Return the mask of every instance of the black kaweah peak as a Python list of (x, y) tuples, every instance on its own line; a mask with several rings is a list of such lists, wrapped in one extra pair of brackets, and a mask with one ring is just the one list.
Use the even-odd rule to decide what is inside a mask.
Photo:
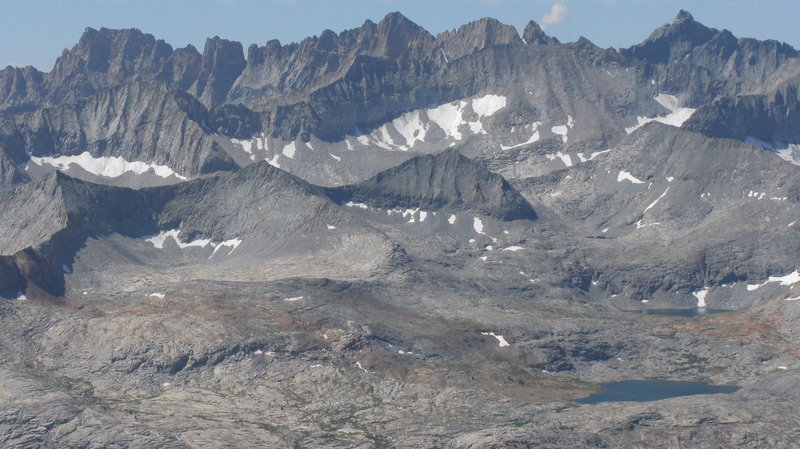
[(419, 208), (432, 211), (443, 210), (450, 212), (467, 211), (506, 220), (527, 219), (534, 220), (537, 216), (530, 204), (501, 176), (490, 172), (478, 163), (464, 156), (458, 150), (453, 149), (434, 155), (418, 156), (396, 167), (380, 173), (370, 179), (356, 185), (330, 189), (332, 197), (340, 203), (359, 202), (382, 208)]

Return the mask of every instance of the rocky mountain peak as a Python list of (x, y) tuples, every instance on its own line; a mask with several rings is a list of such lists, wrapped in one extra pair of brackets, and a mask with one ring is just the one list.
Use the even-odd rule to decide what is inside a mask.
[(36, 86), (48, 92), (50, 97), (45, 100), (45, 104), (56, 104), (93, 94), (99, 91), (133, 81), (151, 81), (160, 77), (173, 53), (172, 47), (162, 40), (156, 40), (152, 35), (144, 33), (137, 29), (129, 29), (115, 30), (104, 28), (99, 29), (87, 28), (78, 43), (71, 49), (65, 50), (55, 63), (53, 70), (45, 76), (41, 86)]
[(705, 42), (711, 38), (718, 30), (709, 28), (699, 22), (695, 21), (691, 14), (682, 9), (668, 28), (668, 35), (684, 39), (688, 39), (698, 44)]
[(491, 46), (520, 43), (520, 37), (516, 29), (512, 26), (504, 24), (495, 19), (487, 17), (467, 24), (460, 27), (456, 30), (443, 32), (437, 36), (437, 40), (450, 60), (457, 59), (466, 55), (471, 54)]
[(20, 67), (7, 66), (6, 68), (0, 71), (0, 86), (4, 86), (0, 91), (0, 100), (1, 104), (6, 105), (13, 113), (13, 108), (17, 108), (24, 109), (27, 103), (33, 100), (39, 100), (42, 94), (41, 89), (44, 74), (32, 66)]
[(647, 59), (657, 63), (665, 63), (680, 60), (695, 48), (711, 40), (718, 31), (707, 27), (694, 20), (693, 16), (682, 9), (671, 24), (665, 24), (657, 29), (643, 42), (623, 52), (634, 57)]
[(684, 22), (688, 21), (693, 22), (694, 20), (693, 16), (687, 11), (682, 9), (681, 9), (674, 20), (673, 19), (673, 24), (679, 23), (680, 22)]
[(427, 59), (435, 47), (435, 38), (426, 30), (410, 20), (399, 12), (394, 12), (386, 15), (375, 27), (375, 39), (372, 49), (373, 55), (378, 56), (401, 59), (409, 58), (414, 59)]
[(162, 63), (172, 52), (172, 47), (162, 40), (156, 40), (151, 34), (146, 34), (135, 28), (115, 30), (104, 28), (97, 30), (90, 28), (86, 28), (78, 43), (74, 46), (70, 52), (73, 56), (85, 62), (86, 66), (90, 71), (101, 72), (116, 71), (130, 69), (127, 65), (134, 64), (141, 59), (149, 59), (152, 64)]
[[(416, 29), (421, 27), (412, 21), (399, 11), (394, 11), (387, 14), (380, 20), (377, 27), (397, 28)], [(365, 23), (370, 21), (368, 19)]]
[(544, 45), (552, 43), (559, 43), (556, 38), (548, 36), (542, 29), (539, 24), (532, 20), (530, 20), (524, 29), (523, 38), (528, 45)]
[(261, 66), (265, 64), (275, 64), (277, 61), (285, 59), (297, 48), (297, 44), (292, 44), (283, 46), (280, 41), (276, 39), (268, 40), (262, 48), (256, 44), (252, 44), (248, 47), (247, 58), (247, 66), (245, 70), (251, 70), (255, 67)]
[(332, 30), (326, 29), (321, 34), (318, 41), (318, 46), (321, 50), (328, 51), (333, 51), (337, 47), (338, 43), (338, 35), (334, 32)]
[(188, 90), (198, 77), (202, 60), (202, 56), (196, 48), (189, 43), (186, 47), (178, 48), (174, 51), (158, 76), (158, 81), (165, 81), (170, 85), (182, 90)]
[(203, 53), (199, 77), (192, 93), (206, 105), (213, 105), (223, 103), (230, 88), (246, 66), (242, 44), (239, 42), (231, 41), (216, 36), (206, 40)]
[(798, 53), (791, 46), (768, 40), (764, 41), (745, 38), (737, 38), (729, 31), (710, 28), (697, 21), (687, 12), (682, 10), (671, 24), (666, 24), (654, 31), (645, 41), (628, 49), (620, 50), (621, 54), (659, 64), (679, 63), (701, 67), (725, 78), (742, 78), (752, 82), (762, 83), (789, 58), (796, 57)]
[(236, 41), (232, 41), (215, 36), (206, 40), (203, 53), (204, 63), (208, 62), (225, 61), (243, 61), (244, 59), (243, 48), (241, 43)]

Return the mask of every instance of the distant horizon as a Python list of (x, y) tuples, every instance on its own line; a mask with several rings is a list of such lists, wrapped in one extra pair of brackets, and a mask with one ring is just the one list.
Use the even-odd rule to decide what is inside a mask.
[[(575, 42), (582, 36), (602, 48), (625, 48), (644, 41), (654, 29), (672, 21), (681, 9), (688, 11), (699, 22), (711, 28), (727, 29), (736, 36), (783, 42), (798, 48), (800, 36), (795, 27), (800, 21), (800, 7), (791, 0), (760, 1), (718, 0), (695, 1), (657, 0), (646, 2), (639, 0), (564, 0), (560, 1), (528, 0), (444, 0), (429, 4), (416, 0), (342, 0), (338, 2), (327, 0), (206, 0), (194, 2), (183, 0), (164, 0), (162, 5), (156, 0), (87, 0), (72, 2), (61, 0), (43, 0), (35, 5), (19, 0), (5, 0), (6, 10), (12, 12), (0, 18), (0, 68), (31, 65), (44, 72), (49, 72), (62, 51), (73, 47), (87, 28), (129, 29), (134, 28), (164, 41), (174, 48), (193, 46), (201, 53), (206, 39), (215, 36), (242, 43), (245, 50), (252, 44), (262, 46), (269, 40), (278, 39), (283, 46), (319, 35), (327, 28), (337, 33), (359, 27), (367, 20), (378, 22), (390, 12), (399, 12), (435, 36), (488, 16), (515, 28), (521, 36), (528, 21), (533, 20), (540, 24), (547, 34), (565, 42)], [(37, 22), (49, 23), (46, 29), (31, 26)]]

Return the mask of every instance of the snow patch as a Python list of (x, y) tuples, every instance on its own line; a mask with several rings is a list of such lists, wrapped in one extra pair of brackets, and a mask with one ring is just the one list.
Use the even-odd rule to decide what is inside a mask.
[(38, 157), (30, 156), (30, 161), (40, 166), (44, 165), (48, 165), (62, 171), (67, 170), (73, 164), (90, 173), (99, 176), (111, 178), (115, 178), (121, 176), (126, 173), (132, 173), (136, 175), (141, 175), (152, 170), (159, 177), (166, 178), (173, 176), (182, 180), (187, 180), (187, 177), (180, 175), (175, 172), (168, 166), (137, 161), (131, 162), (119, 157), (94, 157), (88, 152), (84, 152), (76, 156)]
[(214, 250), (209, 258), (210, 259), (217, 251), (223, 247), (230, 247), (231, 249), (227, 255), (230, 255), (242, 242), (242, 240), (237, 238), (221, 242), (214, 242), (210, 239), (200, 239), (188, 242), (182, 242), (179, 237), (180, 230), (175, 229), (173, 230), (162, 231), (157, 235), (146, 238), (144, 240), (151, 243), (156, 249), (162, 249), (165, 242), (168, 238), (172, 238), (179, 248), (183, 249), (191, 247), (195, 247), (204, 248), (210, 245)]
[(345, 206), (350, 207), (355, 207), (363, 209), (369, 209), (369, 206), (363, 203), (357, 203), (350, 201), (345, 204)]
[(393, 121), (392, 123), (395, 129), (404, 139), (406, 148), (413, 147), (417, 141), (424, 142), (428, 127), (422, 123), (420, 110), (416, 110), (405, 114)]
[(800, 165), (800, 144), (780, 143), (767, 143), (762, 140), (752, 136), (747, 136), (744, 140), (744, 142), (757, 147), (773, 152), (782, 159), (795, 165)]
[[(498, 111), (506, 107), (507, 101), (506, 97), (492, 94), (488, 94), (481, 97), (453, 102), (426, 109), (420, 109), (408, 112), (393, 120), (384, 124), (379, 128), (368, 134), (356, 133), (356, 140), (363, 146), (374, 145), (387, 150), (394, 150), (407, 151), (413, 147), (419, 142), (425, 142), (425, 138), (430, 127), (429, 121), (434, 123), (445, 132), (445, 137), (460, 141), (463, 137), (460, 127), (467, 125), (472, 134), (486, 134), (480, 119), (494, 115)], [(469, 104), (478, 117), (477, 121), (466, 121), (463, 116)], [(403, 138), (403, 144), (396, 142), (392, 137), (392, 129)], [(344, 139), (348, 149), (353, 150), (348, 138)]]
[[(249, 158), (255, 162), (256, 157), (252, 150), (252, 140), (242, 140), (233, 138), (230, 139), (233, 144), (241, 147), (244, 152), (249, 154)], [(257, 140), (257, 147), (261, 150), (261, 142)]]
[(617, 182), (621, 182), (626, 180), (629, 181), (634, 184), (642, 184), (645, 182), (635, 177), (628, 172), (626, 171), (620, 171), (617, 177)]
[(755, 192), (751, 190), (746, 194), (748, 198), (753, 198), (758, 200), (762, 199), (766, 196), (766, 192)]
[(779, 282), (782, 286), (791, 286), (799, 282), (800, 282), (800, 269), (788, 274), (784, 276), (770, 276), (767, 281), (761, 284), (755, 284), (747, 285), (747, 290), (752, 291), (757, 289), (769, 283)]
[(510, 247), (503, 248), (502, 251), (509, 251), (514, 252), (519, 251), (524, 249), (523, 247), (519, 246), (508, 246)]
[(384, 124), (375, 132), (376, 140), (378, 145), (386, 149), (390, 149), (397, 146), (388, 129), (388, 124)]
[(456, 219), (456, 215), (451, 215), (448, 219), (448, 223), (452, 225), (455, 223)]
[(645, 208), (643, 212), (643, 215), (649, 210), (655, 206), (656, 206), (659, 201), (664, 198), (669, 190), (668, 186), (667, 189), (654, 201)]
[(330, 224), (326, 225), (327, 229), (330, 230), (335, 230), (337, 226), (329, 225)]
[(441, 105), (436, 108), (427, 110), (428, 117), (442, 129), (447, 137), (451, 137), (457, 140), (461, 140), (462, 136), (459, 130), (460, 125), (465, 123), (462, 118), (463, 108), (467, 104), (462, 101), (460, 102), (450, 103)]
[(296, 144), (295, 142), (290, 142), (289, 144), (285, 145), (282, 151), (282, 154), (287, 157), (291, 159), (293, 159), (297, 149)]
[(488, 335), (493, 337), (497, 339), (500, 347), (506, 347), (511, 345), (504, 339), (503, 335), (499, 335), (494, 332), (481, 332), (481, 335)]
[(578, 158), (581, 162), (585, 162), (590, 161), (594, 159), (598, 156), (605, 154), (611, 151), (611, 148), (606, 150), (596, 152), (592, 152), (588, 157), (584, 156), (584, 153), (577, 153)]
[(705, 299), (707, 294), (708, 294), (709, 290), (710, 289), (706, 288), (701, 290), (691, 293), (697, 300), (697, 308), (704, 308), (706, 307), (706, 303)]
[(533, 132), (531, 136), (527, 141), (514, 145), (510, 146), (506, 146), (502, 145), (500, 146), (503, 151), (517, 148), (532, 144), (540, 140), (540, 134), (538, 128), (542, 123), (537, 121), (533, 123)]
[(476, 233), (480, 234), (484, 234), (483, 229), (483, 224), (481, 219), (476, 217), (475, 217), (473, 221), (473, 227)]
[(418, 208), (414, 209), (392, 209), (386, 210), (388, 216), (395, 214), (400, 214), (404, 218), (409, 217), (408, 223), (413, 223), (417, 222), (416, 217), (419, 217), (419, 223), (423, 222), (427, 217), (428, 213), (427, 211), (422, 211)]
[(147, 241), (153, 244), (154, 247), (158, 249), (163, 249), (163, 245), (167, 238), (172, 238), (181, 249), (194, 246), (201, 247), (207, 246), (212, 241), (209, 239), (195, 240), (195, 241), (183, 243), (178, 237), (181, 231), (176, 229), (172, 230), (162, 231), (159, 234), (145, 239)]
[(341, 157), (335, 155), (331, 153), (329, 153), (330, 156), (337, 161), (341, 161)]
[(571, 155), (560, 152), (558, 152), (554, 154), (546, 154), (545, 156), (548, 160), (552, 161), (556, 159), (556, 158), (560, 158), (564, 164), (568, 167), (571, 167), (573, 164), (570, 156)]
[(637, 124), (630, 127), (625, 128), (626, 133), (630, 134), (637, 129), (646, 124), (654, 121), (673, 126), (679, 127), (692, 116), (696, 109), (690, 108), (680, 107), (678, 99), (674, 96), (667, 94), (659, 94), (654, 98), (657, 102), (670, 111), (670, 113), (664, 116), (652, 117), (647, 117), (637, 116)]
[(265, 159), (267, 163), (277, 168), (280, 168), (280, 163), (279, 165), (278, 160), (280, 156), (280, 154), (276, 154), (270, 159)]
[(164, 299), (165, 295), (164, 293), (160, 293), (156, 292), (157, 293), (152, 293), (147, 296), (150, 297), (154, 297), (160, 299)]
[(210, 243), (214, 246), (214, 250), (209, 257), (209, 259), (220, 249), (223, 247), (230, 247), (231, 249), (227, 255), (229, 255), (242, 243), (242, 239), (232, 239), (218, 243)]
[(659, 222), (650, 223), (646, 224), (642, 224), (641, 221), (642, 220), (640, 220), (636, 222), (637, 229), (648, 227), (661, 225), (660, 224)]
[(304, 296), (297, 296), (299, 297), (294, 297), (284, 298), (283, 301), (290, 302), (298, 301), (299, 300), (304, 299)]
[(567, 125), (560, 125), (556, 126), (552, 126), (551, 131), (553, 134), (560, 135), (563, 141), (565, 144), (568, 140), (568, 136), (567, 136), (569, 129)]
[(488, 117), (493, 115), (500, 110), (506, 107), (507, 103), (507, 100), (505, 96), (501, 96), (490, 94), (473, 99), (472, 104), (472, 108), (475, 113), (481, 117)]

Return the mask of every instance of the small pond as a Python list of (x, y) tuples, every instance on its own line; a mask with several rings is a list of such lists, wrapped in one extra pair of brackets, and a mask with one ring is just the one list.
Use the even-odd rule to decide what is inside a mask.
[(740, 387), (731, 385), (714, 385), (701, 382), (689, 382), (658, 380), (628, 380), (624, 381), (614, 382), (602, 384), (599, 391), (587, 397), (577, 400), (577, 402), (585, 404), (593, 404), (605, 402), (647, 402), (675, 397), (705, 394), (723, 394), (732, 393), (740, 389)]

